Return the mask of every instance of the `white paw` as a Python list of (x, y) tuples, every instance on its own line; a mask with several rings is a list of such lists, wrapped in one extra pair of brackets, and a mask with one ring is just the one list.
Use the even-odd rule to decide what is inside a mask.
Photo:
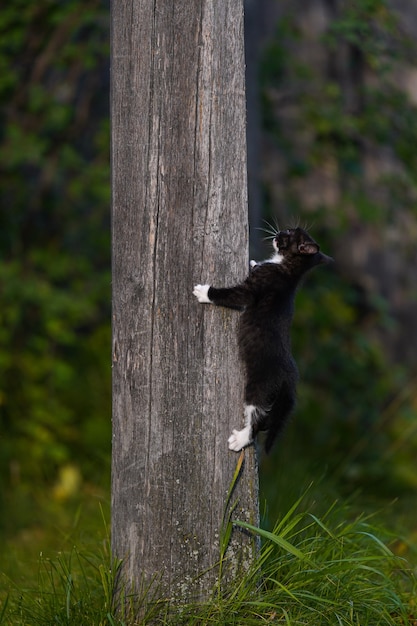
[(211, 301), (208, 296), (208, 291), (210, 287), (210, 285), (196, 285), (194, 288), (193, 293), (196, 297), (200, 303), (210, 303)]
[(250, 432), (250, 427), (245, 427), (244, 429), (239, 431), (237, 430), (233, 430), (231, 435), (228, 440), (229, 449), (233, 451), (238, 452), (251, 443)]
[(254, 260), (250, 260), (250, 268), (252, 269), (258, 265), (258, 263)]

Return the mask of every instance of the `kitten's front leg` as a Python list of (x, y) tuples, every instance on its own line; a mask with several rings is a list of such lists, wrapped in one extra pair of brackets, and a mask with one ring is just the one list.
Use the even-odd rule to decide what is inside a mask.
[(212, 303), (216, 305), (234, 309), (241, 310), (251, 301), (252, 296), (246, 282), (229, 288), (216, 288), (209, 285), (201, 285), (199, 284), (194, 287), (193, 293), (197, 298), (200, 303)]

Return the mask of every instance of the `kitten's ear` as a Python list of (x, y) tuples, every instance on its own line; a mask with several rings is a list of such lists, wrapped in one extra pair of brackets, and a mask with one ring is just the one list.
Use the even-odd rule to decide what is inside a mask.
[(298, 250), (300, 254), (313, 255), (319, 252), (319, 247), (316, 243), (308, 242), (307, 243), (303, 243), (298, 246)]

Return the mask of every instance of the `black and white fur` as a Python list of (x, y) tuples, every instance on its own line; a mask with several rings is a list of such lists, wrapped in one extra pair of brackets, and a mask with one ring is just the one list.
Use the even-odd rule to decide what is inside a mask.
[(265, 449), (268, 453), (276, 437), (282, 430), (295, 404), (298, 375), (297, 367), (291, 352), (290, 333), (296, 289), (304, 274), (316, 266), (332, 260), (320, 252), (318, 244), (301, 227), (277, 232), (273, 239), (274, 254), (270, 259), (259, 263), (251, 261), (251, 271), (244, 282), (229, 288), (216, 288), (209, 285), (196, 285), (193, 292), (200, 303), (210, 303), (243, 311), (239, 331), (239, 349), (246, 371), (245, 402), (244, 406), (245, 424), (243, 430), (234, 430), (228, 440), (229, 450), (238, 451), (251, 443), (259, 431), (266, 431)]

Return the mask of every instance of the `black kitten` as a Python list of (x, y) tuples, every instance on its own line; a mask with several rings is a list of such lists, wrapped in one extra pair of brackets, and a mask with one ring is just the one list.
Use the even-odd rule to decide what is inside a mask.
[(269, 451), (275, 439), (283, 428), (295, 404), (298, 373), (296, 364), (291, 353), (290, 332), (296, 289), (304, 274), (317, 265), (329, 262), (331, 258), (321, 253), (318, 245), (301, 227), (276, 233), (273, 242), (275, 253), (270, 260), (259, 263), (251, 261), (251, 272), (244, 282), (231, 288), (215, 288), (208, 285), (196, 285), (193, 292), (200, 303), (212, 303), (216, 305), (243, 310), (239, 332), (239, 344), (241, 356), (246, 368), (246, 380), (244, 412), (246, 421), (243, 430), (234, 430), (228, 440), (230, 450), (239, 451), (251, 443), (259, 431), (267, 431), (264, 450)]

